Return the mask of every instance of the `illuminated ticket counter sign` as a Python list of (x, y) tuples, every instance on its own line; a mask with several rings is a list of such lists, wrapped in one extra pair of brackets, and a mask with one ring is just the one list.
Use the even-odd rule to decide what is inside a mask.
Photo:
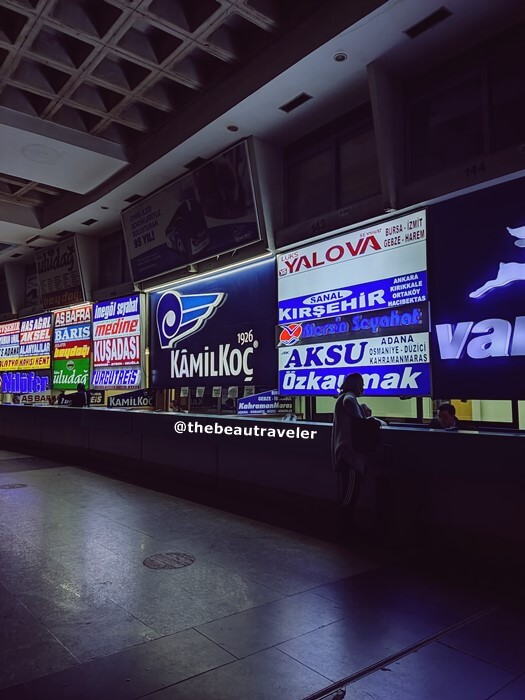
[(0, 324), (0, 370), (15, 370), (19, 368), (20, 332), (20, 320)]
[(134, 408), (141, 409), (149, 409), (154, 408), (154, 392), (146, 389), (127, 392), (122, 392), (108, 397), (107, 404), (108, 408), (125, 408), (130, 409)]
[(432, 230), (432, 238), (429, 242), (435, 286), (432, 290), (432, 336), (434, 392), (436, 396), (460, 397), (470, 399), (524, 399), (525, 389), (525, 178), (510, 182), (442, 202), (429, 208), (429, 224)]
[(363, 374), (368, 395), (421, 396), (430, 394), (429, 318), (426, 261), (426, 212), (418, 211), (368, 228), (348, 231), (339, 236), (278, 256), (278, 293), (279, 325), (277, 329), (277, 343), (279, 358), (279, 390), (283, 395), (334, 395), (347, 374), (354, 371)]
[(67, 309), (63, 309), (55, 312), (54, 317), (53, 377), (53, 387), (57, 389), (76, 389), (77, 383), (82, 383), (89, 387), (90, 371), (91, 337), (92, 305), (87, 304)]
[(50, 381), (48, 376), (38, 374), (32, 371), (28, 372), (4, 372), (0, 374), (1, 386), (2, 393), (31, 394), (48, 391), (50, 387)]
[(274, 337), (276, 300), (275, 267), (273, 259), (267, 259), (182, 284), (172, 289), (150, 294), (150, 348), (151, 386), (158, 388), (275, 385), (277, 367)]
[(143, 375), (141, 368), (143, 353), (141, 335), (143, 324), (141, 317), (141, 298), (138, 294), (103, 302), (96, 303), (93, 308), (93, 368), (91, 386), (105, 388), (135, 388), (140, 387)]
[(21, 319), (20, 324), (20, 342), (19, 369), (23, 370), (36, 369), (42, 370), (51, 368), (51, 347), (52, 325), (52, 314), (42, 315)]
[(291, 414), (294, 408), (293, 401), (290, 397), (280, 396), (277, 390), (270, 391), (261, 393), (238, 399), (237, 404), (237, 411), (238, 415), (282, 415)]

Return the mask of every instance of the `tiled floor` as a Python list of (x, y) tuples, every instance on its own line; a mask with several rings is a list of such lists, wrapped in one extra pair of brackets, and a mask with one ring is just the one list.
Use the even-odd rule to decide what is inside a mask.
[[(210, 700), (301, 700), (347, 677), (346, 698), (387, 700), (516, 700), (525, 698), (525, 613), (514, 590), (503, 580), (496, 588), (474, 576), (442, 566), (417, 565), (403, 553), (338, 546), (76, 468), (33, 457), (0, 451), (0, 700), (116, 700), (136, 698)], [(145, 558), (168, 551), (191, 554), (196, 561), (187, 567), (170, 570), (152, 570), (142, 565)]]

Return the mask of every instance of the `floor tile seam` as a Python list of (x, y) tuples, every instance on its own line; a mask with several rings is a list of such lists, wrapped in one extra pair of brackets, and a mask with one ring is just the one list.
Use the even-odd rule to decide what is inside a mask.
[(500, 670), (504, 671), (508, 673), (512, 674), (517, 677), (525, 672), (525, 668), (521, 671), (517, 672), (503, 666), (497, 663), (492, 662), (473, 653), (446, 643), (440, 640), (436, 640), (439, 644), (453, 651), (458, 652), (464, 655), (482, 662)]
[(136, 700), (141, 700), (150, 697), (161, 690), (163, 691), (168, 688), (172, 688), (180, 684), (218, 670), (247, 659), (269, 649), (273, 649), (297, 663), (329, 681), (332, 679), (319, 672), (312, 669), (305, 664), (289, 656), (274, 646), (266, 648), (245, 656), (238, 657), (230, 651), (215, 641), (210, 639), (204, 634), (199, 632), (199, 630), (194, 630), (201, 634), (206, 640), (211, 642), (234, 657), (232, 660), (216, 666), (215, 667), (180, 680), (175, 683), (137, 697)]
[[(265, 606), (270, 605), (274, 603), (280, 602), (289, 596), (284, 596), (275, 600), (256, 604), (241, 610), (227, 614), (204, 623), (199, 623), (198, 627), (208, 624), (212, 622), (214, 623), (219, 621), (226, 620), (231, 617), (252, 611)], [(197, 598), (186, 589), (182, 589), (187, 593), (191, 595), (199, 602), (203, 602), (207, 605), (206, 601), (202, 601), (202, 598)], [(212, 601), (208, 604), (212, 609), (218, 601)], [(197, 627), (193, 628), (197, 630)]]
[(223, 664), (220, 664), (214, 667), (179, 680), (174, 683), (167, 685), (161, 687), (154, 690), (143, 695), (137, 696), (132, 699), (134, 700), (142, 700), (146, 698), (151, 697), (160, 692), (176, 686), (183, 683), (200, 677), (217, 670), (228, 666), (241, 660), (242, 659), (235, 658)]
[[(227, 603), (230, 598), (235, 596), (235, 592), (223, 596), (219, 598), (210, 599), (206, 592), (197, 593), (189, 587), (184, 586), (180, 586), (180, 590), (199, 601), (211, 606), (212, 607), (219, 607), (222, 603)], [(281, 597), (274, 600), (267, 600), (259, 603), (249, 604), (248, 607), (239, 610), (235, 613), (230, 613), (222, 617), (217, 618), (217, 620), (223, 619), (224, 617), (228, 617), (233, 614), (237, 614), (260, 607), (264, 605), (279, 601), (283, 599), (282, 594)]]
[(85, 506), (82, 507), (86, 510), (90, 510), (100, 516), (103, 517), (112, 523), (116, 523), (129, 529), (140, 534), (145, 535), (154, 539), (159, 539), (154, 536), (143, 530), (136, 527), (131, 526), (120, 520), (113, 518), (108, 517), (103, 513), (90, 509)]
[[(80, 576), (75, 575), (75, 571), (76, 565), (74, 565), (72, 569), (68, 564), (63, 562), (62, 558), (52, 553), (55, 548), (54, 547), (44, 548), (48, 558), (47, 563), (60, 569), (62, 573), (70, 579), (76, 582), (82, 583), (91, 588), (92, 584), (85, 582), (83, 578)], [(39, 550), (29, 543), (29, 546), (39, 554)], [(123, 557), (118, 557), (126, 561), (128, 561)], [(112, 552), (110, 553), (119, 556), (119, 555)]]
[[(231, 613), (215, 619), (213, 622), (218, 622), (222, 620), (225, 620), (231, 617), (264, 607), (274, 605), (293, 598), (304, 594), (310, 592), (309, 590), (305, 591), (301, 591), (293, 594), (284, 594), (280, 593), (281, 597), (275, 600), (269, 601), (264, 602), (236, 612)], [(346, 615), (333, 621), (334, 622), (340, 621), (340, 619), (345, 619)], [(269, 588), (268, 590), (274, 590)], [(333, 624), (331, 623), (325, 623), (328, 624)]]
[(342, 679), (336, 681), (327, 687), (304, 698), (301, 700), (319, 700), (328, 699), (329, 695), (368, 676), (437, 641), (444, 636), (464, 627), (497, 610), (502, 606), (498, 605), (483, 610), (461, 620), (456, 623), (405, 648), (366, 667)]
[[(254, 578), (244, 575), (242, 578), (253, 583), (264, 586), (270, 590), (274, 592), (279, 594), (284, 597), (290, 597), (306, 592), (302, 590), (294, 593), (287, 593), (273, 586), (266, 585), (261, 583)], [(236, 574), (240, 576), (242, 574)]]
[[(325, 674), (314, 668), (313, 668), (304, 662), (294, 657), (283, 650), (278, 648), (279, 644), (285, 643), (281, 642), (278, 644), (268, 647), (274, 649), (281, 654), (294, 662), (299, 664), (310, 671), (324, 678), (332, 684), (336, 682)], [(256, 654), (254, 654), (248, 655), (252, 656)], [(242, 658), (249, 658), (247, 655), (247, 657)], [(260, 651), (265, 651), (264, 649)]]
[[(109, 553), (118, 557), (123, 560), (132, 564), (136, 564), (135, 558), (129, 557), (125, 554), (120, 553), (117, 551), (115, 551), (109, 547), (100, 539), (95, 536), (93, 540), (99, 546), (105, 549)], [(60, 562), (60, 560), (55, 556), (53, 559)], [(155, 537), (150, 539), (156, 539)], [(50, 549), (56, 549), (55, 547)], [(159, 543), (161, 541), (157, 540)]]
[(21, 599), (17, 598), (19, 602), (32, 617), (46, 629), (46, 630), (65, 651), (72, 657), (76, 664), (80, 664), (82, 663), (74, 653), (62, 642), (48, 625), (32, 611), (28, 608), (26, 604)]
[[(270, 649), (275, 649), (290, 656), (278, 648), (281, 645), (317, 631), (336, 623), (343, 621), (346, 618), (342, 617), (342, 618), (335, 619), (303, 632), (263, 647), (242, 656), (238, 656), (230, 649), (229, 649), (207, 635), (200, 628), (209, 623), (204, 623), (204, 625), (199, 625), (199, 628), (195, 627), (194, 629), (229, 653), (235, 656), (240, 660), (254, 656), (263, 651), (266, 651)], [(218, 618), (211, 622), (216, 622), (241, 613), (232, 613), (234, 614), (222, 618)], [(289, 657), (294, 659), (294, 660), (306, 666), (307, 665), (291, 656)], [(242, 613), (246, 611), (239, 611)], [(314, 672), (319, 673), (319, 671)]]
[[(237, 577), (243, 582), (256, 585), (263, 588), (267, 591), (272, 593), (276, 593), (282, 597), (276, 600), (280, 600), (286, 597), (293, 597), (286, 594), (280, 592), (267, 585), (254, 580), (239, 573), (233, 571), (224, 566), (217, 564), (213, 562), (209, 562), (208, 565), (215, 567), (224, 571), (229, 574), (232, 574)], [(273, 602), (277, 601), (269, 601), (253, 606), (253, 608)], [(181, 586), (182, 589), (191, 594), (192, 592), (187, 589), (183, 586)], [(222, 598), (215, 601), (213, 602), (218, 602), (218, 600), (222, 600)]]
[(191, 629), (198, 633), (202, 637), (213, 644), (233, 657), (232, 661), (230, 661), (222, 665), (229, 665), (229, 664), (247, 657), (240, 657), (233, 652), (228, 649), (218, 642), (212, 639), (208, 636), (201, 630), (196, 627), (192, 627)]
[[(133, 613), (118, 602), (107, 595), (100, 591), (91, 584), (86, 582), (81, 578), (75, 578), (77, 579), (72, 579), (76, 585), (82, 588), (82, 591), (92, 595), (95, 602), (95, 604), (108, 604), (114, 606), (124, 613), (130, 616), (156, 634), (160, 636), (164, 636), (159, 632), (138, 617)], [(51, 623), (46, 622), (44, 618), (38, 616), (36, 612), (33, 612), (26, 602), (20, 599), (20, 602), (36, 617), (46, 626)], [(30, 593), (22, 594), (20, 595), (27, 595)]]
[(496, 696), (496, 700), (497, 700), (497, 695), (503, 691), (506, 688), (514, 683), (518, 680), (525, 677), (525, 673), (520, 673), (520, 674), (498, 689), (484, 700), (490, 700)]

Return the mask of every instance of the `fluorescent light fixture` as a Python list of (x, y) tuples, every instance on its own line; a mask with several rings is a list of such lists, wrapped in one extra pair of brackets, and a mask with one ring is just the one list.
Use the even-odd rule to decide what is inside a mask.
[(199, 274), (192, 274), (183, 278), (151, 287), (144, 288), (143, 292), (156, 292), (189, 282), (193, 282), (206, 277), (215, 276), (221, 276), (224, 274), (230, 274), (238, 267), (256, 264), (260, 264), (272, 258), (276, 258), (274, 254), (270, 252), (247, 260), (236, 262), (216, 270), (209, 271)]

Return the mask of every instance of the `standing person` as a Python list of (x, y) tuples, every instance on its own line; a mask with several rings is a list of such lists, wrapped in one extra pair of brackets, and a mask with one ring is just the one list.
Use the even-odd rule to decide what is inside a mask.
[(85, 387), (85, 383), (78, 383), (77, 386), (77, 391), (71, 395), (71, 407), (82, 407), (89, 406), (89, 397)]
[(353, 519), (354, 510), (359, 494), (361, 484), (366, 472), (367, 460), (365, 453), (379, 444), (379, 430), (382, 423), (369, 415), (369, 408), (361, 406), (357, 398), (363, 395), (364, 387), (363, 376), (357, 372), (346, 376), (340, 388), (340, 393), (334, 408), (331, 448), (332, 448), (332, 464), (339, 477), (339, 495), (341, 510), (341, 536), (348, 535), (354, 526)]

